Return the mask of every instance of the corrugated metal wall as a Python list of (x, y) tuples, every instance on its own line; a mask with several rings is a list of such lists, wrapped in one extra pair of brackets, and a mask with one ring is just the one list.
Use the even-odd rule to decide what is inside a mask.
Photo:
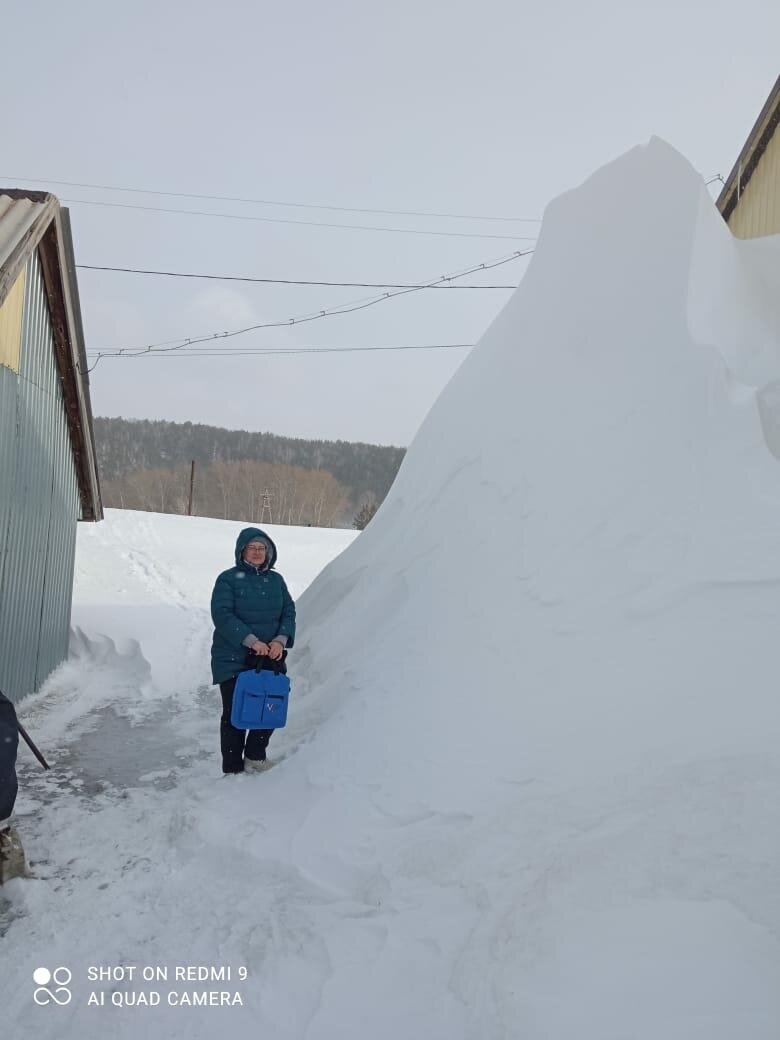
[(735, 236), (742, 238), (749, 238), (780, 233), (780, 130), (776, 130), (729, 219), (728, 224)]
[(80, 514), (80, 499), (55, 356), (53, 339), (40, 265), (36, 251), (27, 263), (20, 366), (20, 375), (0, 366), (0, 687), (13, 701), (34, 691), (67, 654), (77, 521)]

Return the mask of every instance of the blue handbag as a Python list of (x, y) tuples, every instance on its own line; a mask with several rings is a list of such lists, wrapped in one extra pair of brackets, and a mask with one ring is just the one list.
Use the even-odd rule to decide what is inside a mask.
[(240, 673), (237, 678), (234, 690), (231, 714), (231, 722), (234, 727), (244, 730), (257, 729), (275, 729), (284, 727), (286, 723), (290, 685), (288, 676), (280, 673), (277, 668), (264, 668), (265, 659), (260, 657), (255, 667)]

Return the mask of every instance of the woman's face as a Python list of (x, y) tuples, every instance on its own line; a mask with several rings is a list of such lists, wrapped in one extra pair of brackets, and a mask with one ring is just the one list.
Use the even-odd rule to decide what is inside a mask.
[(254, 566), (260, 566), (265, 562), (266, 556), (266, 548), (265, 543), (255, 540), (248, 543), (243, 552), (243, 557), (245, 561)]

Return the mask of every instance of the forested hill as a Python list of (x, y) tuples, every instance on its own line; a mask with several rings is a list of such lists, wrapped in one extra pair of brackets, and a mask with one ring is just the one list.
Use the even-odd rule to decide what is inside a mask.
[(96, 445), (100, 474), (105, 479), (111, 479), (136, 471), (189, 463), (193, 458), (199, 466), (207, 466), (214, 462), (252, 460), (328, 471), (343, 485), (351, 490), (355, 501), (366, 495), (373, 495), (378, 503), (383, 500), (395, 477), (405, 453), (403, 448), (354, 442), (296, 439), (265, 433), (231, 430), (199, 424), (98, 417), (94, 420)]

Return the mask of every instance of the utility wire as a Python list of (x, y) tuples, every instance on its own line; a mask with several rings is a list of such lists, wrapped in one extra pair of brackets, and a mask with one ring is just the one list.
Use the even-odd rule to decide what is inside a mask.
[(65, 203), (107, 207), (131, 210), (247, 221), (348, 230), (369, 231), (447, 237), (535, 241), (536, 237), (532, 236), (427, 230), (378, 226), (343, 224), (249, 215), (187, 210), (94, 200), (74, 199), (61, 199)]
[(93, 371), (103, 357), (130, 357), (156, 353), (166, 353), (180, 350), (198, 343), (230, 338), (260, 329), (285, 327), (307, 323), (336, 315), (354, 313), (398, 296), (420, 291), (433, 285), (443, 283), (481, 271), (496, 268), (533, 252), (533, 249), (523, 252), (517, 251), (506, 257), (483, 263), (458, 273), (442, 276), (421, 285), (385, 292), (380, 295), (351, 302), (326, 310), (322, 310), (302, 316), (274, 322), (260, 323), (228, 332), (217, 332), (204, 336), (185, 338), (181, 341), (166, 341), (141, 348), (122, 348), (112, 351), (98, 351), (93, 364), (87, 371)]
[[(214, 350), (208, 347), (181, 348), (177, 353), (147, 352), (121, 355), (125, 357), (154, 356), (171, 360), (193, 357), (222, 357), (276, 355), (289, 355), (355, 352), (464, 349), (474, 347), (473, 343), (456, 343), (452, 344), (432, 344), (373, 346), (346, 346), (336, 347), (330, 346), (314, 347), (272, 348), (257, 348)], [(104, 352), (103, 357), (113, 356)], [(90, 357), (96, 356), (90, 353)]]
[(201, 279), (253, 283), (329, 287), (390, 288), (420, 288), (465, 290), (502, 289), (507, 290), (516, 289), (518, 285), (441, 285), (427, 286), (414, 283), (392, 283), (386, 282), (376, 283), (268, 278), (241, 276), (231, 276), (132, 268), (77, 264), (78, 269), (195, 279)]
[(225, 196), (214, 194), (202, 194), (167, 191), (54, 180), (50, 179), (19, 178), (0, 175), (4, 181), (21, 183), (28, 182), (73, 187), (171, 197), (295, 208), (327, 210), (339, 212), (439, 218), (446, 219), (463, 219), (483, 221), (541, 223), (541, 218), (525, 218), (413, 211), (405, 211), (390, 209), (374, 209), (294, 202)]
[[(93, 370), (103, 356), (139, 356), (145, 354), (177, 351), (195, 344), (234, 337), (257, 329), (288, 327), (342, 314), (352, 313), (368, 308), (386, 300), (426, 288), (430, 283), (351, 301), (333, 308), (279, 321), (259, 324), (228, 332), (217, 332), (201, 336), (183, 338), (155, 343), (142, 348), (120, 348), (114, 351), (99, 351), (94, 364), (89, 370)], [(533, 251), (529, 250), (526, 254), (517, 252), (500, 260), (486, 263), (457, 274), (444, 276), (434, 281), (441, 282), (500, 266)]]

